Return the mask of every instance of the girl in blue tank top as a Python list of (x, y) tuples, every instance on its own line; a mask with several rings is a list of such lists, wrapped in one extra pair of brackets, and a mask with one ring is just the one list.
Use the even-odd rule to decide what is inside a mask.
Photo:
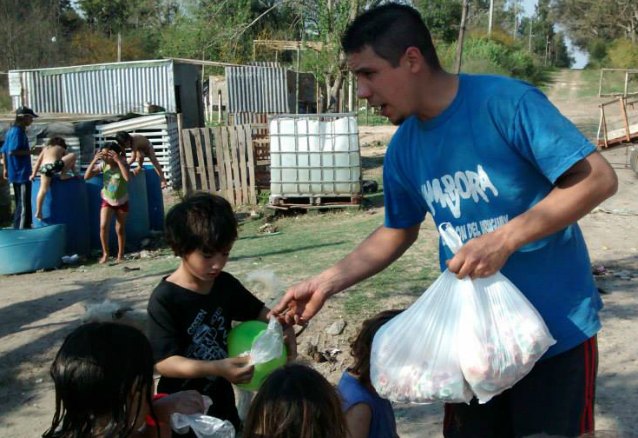
[(380, 397), (372, 385), (370, 378), (370, 355), (373, 338), (379, 328), (401, 312), (401, 310), (390, 310), (382, 312), (363, 322), (361, 329), (351, 346), (351, 354), (354, 359), (354, 365), (344, 372), (338, 384), (338, 389), (343, 401), (343, 408), (348, 426), (349, 438), (393, 438), (398, 437), (393, 409), (389, 401)]

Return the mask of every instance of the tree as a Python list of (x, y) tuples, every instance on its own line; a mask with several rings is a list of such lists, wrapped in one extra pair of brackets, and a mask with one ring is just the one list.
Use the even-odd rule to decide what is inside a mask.
[(620, 38), (625, 38), (636, 44), (638, 36), (638, 2), (634, 0), (552, 0), (552, 4), (556, 18), (566, 29), (567, 34), (576, 46), (585, 50), (594, 39), (614, 40)]
[(57, 7), (58, 2), (53, 0), (35, 0), (27, 3), (22, 0), (2, 0), (0, 4), (0, 41), (4, 42), (0, 46), (0, 66), (1, 70), (16, 69), (23, 69), (54, 65), (59, 57), (60, 49), (57, 43), (58, 26), (57, 15), (59, 11)]

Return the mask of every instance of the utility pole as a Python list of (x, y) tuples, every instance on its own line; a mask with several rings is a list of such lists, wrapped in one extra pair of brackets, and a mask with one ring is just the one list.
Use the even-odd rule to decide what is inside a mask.
[(461, 70), (462, 58), (463, 47), (464, 41), (464, 36), (469, 6), (469, 0), (463, 0), (462, 13), (458, 39), (457, 43), (456, 62), (456, 73), (459, 74)]
[(121, 49), (122, 43), (121, 34), (118, 30), (117, 39), (117, 62), (121, 62)]
[(513, 0), (513, 32), (512, 36), (515, 41), (517, 38), (518, 19), (517, 15), (518, 13), (517, 8), (518, 4), (518, 0)]
[(489, 12), (488, 25), (488, 38), (492, 38), (491, 37), (493, 22), (493, 16), (494, 4), (494, 0), (490, 0)]
[(529, 20), (529, 33), (528, 46), (528, 50), (531, 54), (532, 50), (532, 35), (533, 21), (533, 17), (530, 17)]

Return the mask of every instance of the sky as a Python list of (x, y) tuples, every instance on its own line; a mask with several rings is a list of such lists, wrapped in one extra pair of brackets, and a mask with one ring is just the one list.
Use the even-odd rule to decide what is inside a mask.
[[(572, 55), (575, 59), (575, 63), (571, 68), (579, 69), (583, 68), (587, 63), (588, 57), (587, 53), (581, 51), (572, 46), (571, 41), (567, 40), (567, 45)], [(523, 4), (525, 11), (525, 15), (530, 16), (534, 14), (534, 10), (538, 0), (523, 0)]]

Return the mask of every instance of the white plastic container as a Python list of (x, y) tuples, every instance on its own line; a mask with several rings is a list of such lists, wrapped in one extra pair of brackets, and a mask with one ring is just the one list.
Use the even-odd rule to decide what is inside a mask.
[(279, 115), (272, 118), (269, 123), (271, 166), (271, 204), (280, 198), (288, 198), (301, 197), (305, 198), (348, 197), (358, 196), (361, 192), (361, 165), (357, 121), (353, 114), (325, 114), (305, 115)]

